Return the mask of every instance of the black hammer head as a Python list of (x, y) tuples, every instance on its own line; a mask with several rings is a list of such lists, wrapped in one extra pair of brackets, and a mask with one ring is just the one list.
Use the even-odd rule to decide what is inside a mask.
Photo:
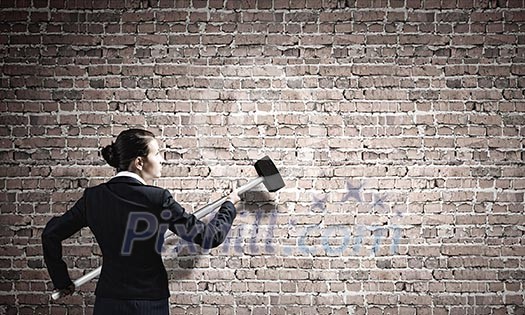
[(269, 192), (274, 192), (280, 189), (285, 186), (284, 182), (275, 165), (271, 159), (267, 156), (260, 159), (255, 163), (255, 167), (258, 175), (264, 178), (264, 182), (263, 183)]

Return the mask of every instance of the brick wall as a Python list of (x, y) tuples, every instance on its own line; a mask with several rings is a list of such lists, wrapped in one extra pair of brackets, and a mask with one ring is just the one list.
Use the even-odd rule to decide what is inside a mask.
[[(48, 294), (53, 287), (42, 259), (40, 236), (45, 222), (70, 208), (86, 188), (106, 181), (115, 173), (99, 156), (99, 149), (112, 141), (121, 130), (134, 126), (152, 130), (166, 146), (164, 175), (153, 184), (167, 188), (188, 211), (195, 211), (227, 190), (230, 183), (256, 176), (252, 164), (267, 153), (285, 176), (286, 188), (270, 194), (261, 187), (248, 194), (226, 243), (210, 251), (203, 251), (172, 238), (163, 248), (170, 279), (172, 313), (239, 314), (524, 314), (525, 292), (524, 139), (525, 5), (523, 0), (338, 1), (334, 0), (215, 1), (113, 0), (109, 1), (37, 0), (1, 0), (0, 47), (2, 75), (0, 79), (1, 143), (0, 314), (92, 314), (96, 280), (82, 287), (77, 295), (52, 303)], [(64, 242), (65, 259), (73, 279), (101, 264), (101, 252), (88, 228)]]

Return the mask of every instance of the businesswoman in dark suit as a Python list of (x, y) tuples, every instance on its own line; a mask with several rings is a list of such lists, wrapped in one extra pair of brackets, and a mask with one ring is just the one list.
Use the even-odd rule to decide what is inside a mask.
[(66, 265), (62, 258), (62, 250), (61, 241), (69, 237), (85, 226), (89, 226), (101, 249), (103, 257), (102, 269), (95, 292), (96, 297), (93, 315), (141, 314), (154, 315), (169, 314), (169, 293), (167, 273), (162, 261), (160, 249), (164, 232), (160, 227), (167, 227), (182, 238), (200, 245), (204, 248), (213, 248), (222, 243), (227, 235), (236, 216), (235, 204), (240, 200), (237, 192), (233, 191), (210, 222), (206, 224), (187, 212), (173, 198), (168, 190), (147, 184), (150, 180), (160, 177), (163, 159), (159, 151), (159, 144), (153, 133), (140, 129), (129, 129), (120, 133), (115, 142), (103, 148), (101, 152), (105, 160), (119, 172), (106, 183), (85, 189), (83, 195), (72, 208), (59, 217), (52, 218), (47, 224), (42, 234), (43, 253), (45, 262), (54, 286), (65, 294), (72, 294), (75, 288), (69, 276)]

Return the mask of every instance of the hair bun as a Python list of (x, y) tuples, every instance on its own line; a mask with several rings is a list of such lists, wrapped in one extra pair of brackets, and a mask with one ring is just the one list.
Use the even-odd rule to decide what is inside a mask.
[(110, 166), (117, 168), (119, 163), (117, 155), (115, 151), (114, 143), (112, 141), (112, 144), (108, 145), (102, 149), (102, 155), (103, 157)]

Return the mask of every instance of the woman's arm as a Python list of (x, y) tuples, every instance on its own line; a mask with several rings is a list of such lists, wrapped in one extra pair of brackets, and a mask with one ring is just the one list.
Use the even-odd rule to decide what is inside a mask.
[(46, 265), (52, 281), (56, 289), (62, 290), (71, 286), (72, 282), (69, 276), (66, 263), (62, 260), (62, 247), (61, 242), (75, 233), (87, 224), (85, 213), (85, 201), (84, 196), (77, 201), (73, 207), (61, 216), (52, 218), (46, 225), (42, 234), (42, 240), (43, 254)]
[(234, 204), (230, 201), (224, 202), (214, 218), (206, 224), (198, 219), (192, 214), (188, 213), (179, 203), (175, 201), (169, 191), (165, 190), (163, 198), (163, 211), (170, 210), (170, 216), (168, 220), (170, 230), (185, 240), (200, 245), (203, 249), (208, 249), (216, 247), (224, 241), (230, 229), (237, 212)]

